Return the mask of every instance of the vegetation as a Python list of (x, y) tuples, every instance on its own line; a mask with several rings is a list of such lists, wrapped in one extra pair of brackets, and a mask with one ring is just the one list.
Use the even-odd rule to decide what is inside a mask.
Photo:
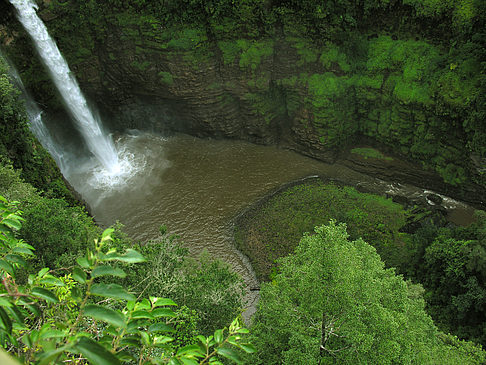
[(425, 226), (418, 230), (406, 249), (411, 253), (411, 259), (406, 265), (402, 265), (401, 271), (414, 281), (422, 283), (425, 289), (425, 295), (428, 311), (442, 330), (451, 332), (462, 338), (470, 339), (482, 344), (486, 344), (486, 333), (485, 329), (486, 319), (486, 291), (484, 278), (486, 274), (485, 260), (486, 238), (486, 217), (484, 211), (477, 211), (476, 222), (467, 227), (446, 227), (440, 228), (430, 225)]
[(351, 153), (359, 155), (366, 159), (370, 158), (383, 160), (387, 161), (391, 161), (394, 159), (392, 158), (384, 155), (379, 151), (373, 148), (369, 148), (368, 147), (364, 148), (352, 148)]
[(441, 226), (443, 221), (417, 207), (411, 211), (406, 211), (398, 204), (379, 196), (357, 192), (354, 188), (311, 180), (282, 190), (256, 205), (237, 220), (235, 231), (236, 243), (249, 257), (259, 278), (266, 281), (272, 280), (279, 269), (279, 260), (294, 251), (303, 233), (312, 231), (313, 227), (332, 219), (346, 223), (348, 232), (352, 239), (362, 238), (367, 240), (376, 250), (388, 267), (392, 267), (412, 281), (423, 285), (427, 310), (441, 330), (453, 333), (461, 338), (471, 340), (481, 344), (486, 344), (484, 328), (486, 310), (485, 306), (484, 285), (485, 216), (483, 211), (477, 211), (477, 222), (467, 227)]
[(86, 255), (76, 258), (77, 265), (62, 276), (56, 276), (53, 270), (44, 267), (37, 273), (29, 275), (26, 283), (19, 283), (17, 273), (28, 268), (26, 257), (34, 255), (34, 247), (16, 238), (16, 231), (20, 229), (23, 218), (13, 203), (0, 196), (0, 273), (3, 285), (0, 290), (0, 340), (3, 347), (27, 364), (35, 363), (44, 364), (71, 362), (82, 363), (86, 360), (94, 364), (142, 363), (199, 364), (209, 363), (222, 364), (219, 358), (227, 358), (241, 364), (240, 356), (235, 348), (248, 352), (254, 352), (253, 346), (245, 342), (244, 335), (249, 332), (236, 320), (227, 328), (217, 330), (210, 337), (198, 336), (190, 341), (175, 341), (175, 326), (185, 320), (172, 309), (177, 305), (172, 300), (153, 296), (146, 298), (137, 297), (120, 285), (103, 281), (107, 277), (124, 278), (128, 274), (115, 263), (135, 264), (145, 261), (144, 257), (132, 248), (122, 252), (113, 247), (111, 235), (114, 229), (105, 230), (99, 240), (94, 240), (94, 250), (87, 249)]
[(372, 244), (390, 266), (397, 266), (402, 262), (406, 262), (408, 255), (403, 249), (406, 234), (400, 233), (399, 229), (406, 224), (407, 213), (400, 205), (377, 195), (360, 193), (351, 187), (339, 185), (333, 182), (325, 183), (318, 179), (292, 186), (272, 196), (239, 219), (236, 228), (236, 241), (241, 250), (248, 255), (257, 274), (260, 279), (269, 280), (275, 260), (293, 252), (303, 233), (312, 231), (315, 226), (320, 225), (332, 219), (347, 223), (350, 235), (354, 238), (362, 237)]
[(251, 337), (258, 350), (248, 363), (257, 364), (315, 364), (358, 363), (389, 364), (400, 363), (435, 364), (482, 364), (485, 360), (485, 354), (479, 347), (439, 333), (430, 318), (425, 312), (420, 286), (406, 282), (391, 269), (386, 269), (375, 249), (361, 239), (350, 241), (344, 224), (337, 225), (332, 221), (329, 225), (317, 227), (314, 234), (305, 234), (293, 254), (279, 260), (279, 271), (270, 282), (262, 285), (258, 312), (255, 317)]
[(20, 98), (20, 92), (16, 89), (11, 80), (8, 71), (8, 66), (4, 59), (0, 56), (0, 149), (1, 163), (9, 163), (19, 170), (23, 178), (39, 189), (43, 191), (46, 196), (64, 198), (72, 204), (76, 203), (72, 193), (67, 189), (62, 176), (53, 159), (33, 136), (28, 127), (28, 121), (25, 112), (23, 102)]
[[(421, 223), (416, 231), (400, 232), (405, 224), (418, 218), (390, 200), (336, 184), (306, 182), (275, 195), (242, 219), (235, 239), (251, 258), (258, 275), (269, 282), (262, 284), (260, 305), (252, 326), (251, 344), (238, 320), (243, 292), (242, 281), (224, 264), (204, 256), (191, 260), (177, 238), (161, 230), (160, 238), (140, 245), (130, 241), (119, 226), (102, 233), (71, 195), (54, 163), (30, 133), (21, 101), (8, 75), (6, 64), (0, 60), (0, 195), (0, 243), (0, 343), (26, 363), (74, 362), (115, 363), (130, 361), (179, 364), (238, 362), (253, 364), (293, 363), (486, 363), (486, 357), (480, 346), (463, 339), (486, 345), (485, 271), (486, 217), (479, 211), (477, 223), (465, 228)], [(474, 0), (398, 0), (331, 1), (181, 0), (149, 1), (107, 0), (55, 1), (40, 4), (44, 17), (56, 19), (48, 24), (72, 68), (88, 82), (115, 91), (119, 85), (104, 76), (104, 65), (116, 65), (127, 81), (151, 80), (172, 99), (183, 81), (212, 70), (221, 75), (208, 86), (225, 106), (233, 104), (267, 128), (295, 133), (309, 150), (337, 152), (363, 135), (441, 175), (445, 182), (461, 186), (473, 182), (486, 186), (481, 163), (486, 157), (486, 37), (484, 30), (486, 2)], [(34, 93), (52, 108), (58, 107), (54, 91), (21, 31), (6, 48)], [(367, 158), (388, 159), (372, 149), (355, 148), (351, 152)], [(18, 24), (9, 24), (5, 33), (17, 31)], [(412, 281), (405, 282), (392, 267)]]

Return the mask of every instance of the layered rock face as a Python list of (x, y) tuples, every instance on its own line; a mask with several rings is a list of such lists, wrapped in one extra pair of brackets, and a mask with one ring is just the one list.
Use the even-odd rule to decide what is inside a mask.
[[(418, 164), (430, 172), (420, 172), (415, 165), (377, 167), (374, 174), (435, 188), (483, 207), (486, 201), (486, 193), (481, 155), (473, 146), (474, 139), (482, 138), (481, 132), (464, 122), (471, 118), (472, 99), (481, 89), (475, 78), (480, 71), (479, 57), (451, 56), (451, 51), (422, 38), (397, 37), (388, 31), (370, 34), (359, 34), (339, 42), (311, 40), (302, 36), (298, 25), (275, 24), (272, 32), (258, 36), (234, 33), (227, 27), (209, 29), (199, 26), (168, 26), (154, 16), (126, 11), (107, 12), (99, 7), (81, 14), (74, 10), (75, 2), (57, 2), (44, 5), (40, 12), (59, 45), (85, 93), (95, 102), (111, 130), (139, 129), (164, 133), (178, 131), (200, 136), (243, 139), (258, 143), (277, 144), (328, 162), (344, 156), (349, 146), (356, 144), (374, 145), (393, 155)], [(2, 33), (11, 40), (4, 45), (41, 101), (53, 109), (57, 107), (55, 95), (23, 32), (11, 17), (5, 17)], [(91, 13), (94, 19), (81, 18)]]

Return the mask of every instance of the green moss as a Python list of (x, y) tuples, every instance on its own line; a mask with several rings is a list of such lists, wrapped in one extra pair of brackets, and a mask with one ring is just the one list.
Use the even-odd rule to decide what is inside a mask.
[(345, 53), (341, 52), (337, 45), (331, 43), (327, 43), (319, 59), (320, 62), (325, 69), (332, 69), (337, 65), (342, 71), (347, 72), (351, 71), (351, 66)]
[(187, 28), (180, 30), (174, 31), (172, 34), (172, 39), (168, 43), (168, 48), (174, 50), (182, 51), (187, 50), (192, 50), (200, 46), (200, 44), (207, 41), (207, 37), (205, 32), (201, 29), (193, 29)]
[(223, 56), (223, 61), (225, 65), (231, 64), (234, 63), (241, 50), (236, 40), (233, 40), (229, 41), (219, 41), (217, 42), (218, 46), (222, 52)]
[(329, 98), (338, 97), (342, 96), (346, 90), (346, 85), (347, 77), (339, 77), (334, 74), (330, 72), (327, 72), (323, 74), (315, 74), (309, 77), (308, 82), (308, 89), (311, 96), (312, 94), (314, 106), (318, 106), (322, 103), (325, 103), (325, 98)]
[[(379, 74), (374, 76), (360, 75), (353, 77), (352, 81), (353, 85), (359, 88), (366, 88), (378, 90), (382, 87), (384, 79), (384, 74)], [(366, 90), (360, 90), (364, 96), (365, 95), (367, 99), (372, 95), (372, 99), (376, 98), (376, 93), (367, 93)]]
[(167, 85), (172, 86), (174, 82), (174, 80), (172, 74), (168, 72), (162, 71), (158, 73), (158, 74), (160, 78), (161, 82)]
[(357, 128), (357, 124), (355, 121), (355, 109), (352, 90), (350, 88), (350, 83), (351, 79), (346, 76), (339, 77), (332, 73), (328, 72), (323, 74), (314, 74), (307, 78), (308, 94), (304, 101), (306, 105), (312, 113), (312, 123), (316, 129), (320, 136), (320, 140), (323, 145), (329, 148), (341, 147), (345, 145), (347, 140), (354, 134)]
[(402, 79), (399, 79), (395, 86), (393, 94), (397, 99), (406, 104), (411, 103), (417, 103), (425, 105), (432, 105), (433, 103), (432, 97), (430, 89), (419, 84), (414, 82), (408, 82)]
[(260, 64), (264, 58), (270, 57), (273, 53), (273, 46), (274, 44), (272, 40), (263, 40), (259, 41), (255, 40), (238, 39), (237, 44), (242, 51), (240, 58), (239, 65), (242, 68), (249, 68), (254, 72)]
[(392, 158), (384, 155), (379, 151), (373, 148), (355, 148), (351, 150), (351, 153), (360, 155), (366, 159), (371, 158), (384, 160), (388, 161), (392, 161), (394, 159)]
[(148, 69), (151, 65), (152, 64), (148, 61), (144, 61), (140, 62), (140, 61), (135, 60), (131, 62), (131, 66), (140, 71), (144, 71)]
[(305, 38), (301, 37), (287, 37), (286, 40), (290, 43), (292, 47), (296, 49), (297, 53), (300, 57), (300, 59), (297, 63), (298, 66), (301, 66), (307, 63), (313, 63), (317, 61), (319, 55), (319, 51), (317, 47), (312, 42)]

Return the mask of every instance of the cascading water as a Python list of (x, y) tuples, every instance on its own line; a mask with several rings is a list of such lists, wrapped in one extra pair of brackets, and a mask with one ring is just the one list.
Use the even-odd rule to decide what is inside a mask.
[(74, 77), (71, 73), (67, 64), (61, 54), (56, 44), (49, 35), (45, 26), (40, 18), (36, 14), (37, 5), (31, 0), (9, 0), (12, 5), (17, 9), (19, 20), (30, 35), (43, 61), (51, 73), (52, 78), (62, 97), (70, 113), (74, 119), (90, 150), (103, 166), (107, 173), (111, 175), (116, 175), (120, 174), (123, 166), (120, 165), (116, 149), (110, 137), (103, 132), (100, 122), (90, 109)]

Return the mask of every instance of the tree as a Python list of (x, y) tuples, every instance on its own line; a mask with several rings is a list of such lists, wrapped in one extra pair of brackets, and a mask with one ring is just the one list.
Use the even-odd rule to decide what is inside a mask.
[(258, 349), (257, 353), (252, 357), (253, 364), (284, 364), (371, 363), (389, 364), (396, 363), (479, 363), (484, 360), (484, 354), (476, 347), (475, 356), (464, 356), (456, 349), (462, 345), (447, 346), (439, 339), (437, 330), (431, 318), (425, 313), (421, 287), (406, 282), (391, 269), (386, 269), (375, 249), (361, 239), (349, 242), (345, 224), (336, 225), (332, 220), (329, 225), (316, 228), (314, 234), (308, 234), (303, 237), (294, 254), (279, 260), (280, 270), (271, 283), (262, 285), (260, 302), (252, 330), (252, 338)]

